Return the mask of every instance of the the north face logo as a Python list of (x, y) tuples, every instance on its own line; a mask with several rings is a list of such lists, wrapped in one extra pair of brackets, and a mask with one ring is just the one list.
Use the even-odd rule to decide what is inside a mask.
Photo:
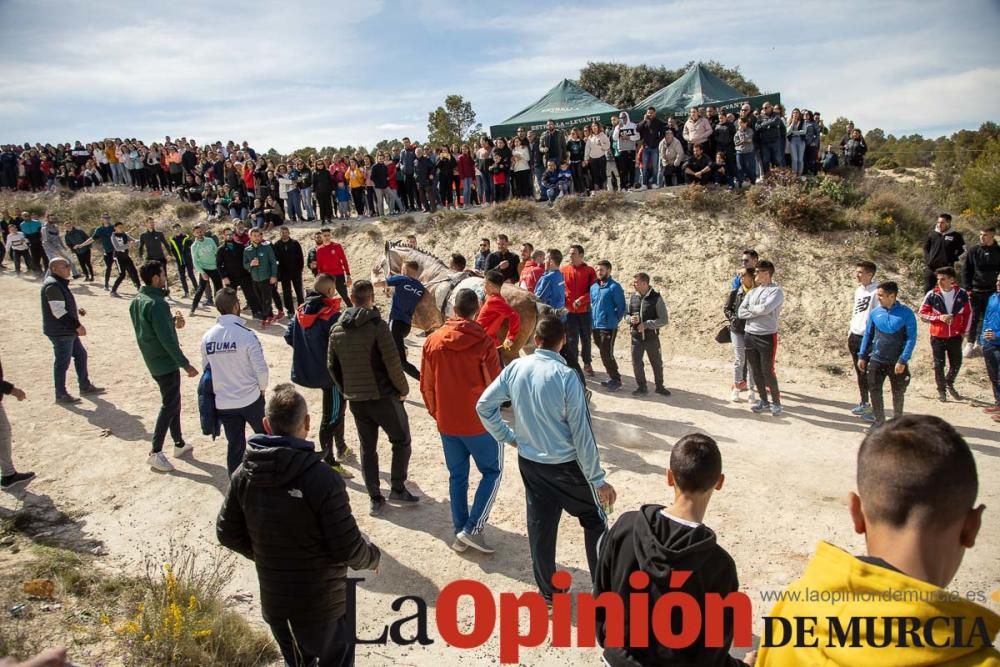
[(287, 493), (292, 497), (301, 499), (302, 497), (303, 499), (303, 494), (301, 490), (297, 489), (290, 489)]

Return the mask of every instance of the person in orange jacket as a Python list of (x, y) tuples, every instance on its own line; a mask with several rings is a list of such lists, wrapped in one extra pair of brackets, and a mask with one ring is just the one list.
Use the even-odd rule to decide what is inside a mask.
[[(502, 364), (502, 351), (510, 349), (520, 327), (520, 315), (510, 307), (501, 293), (501, 288), (505, 281), (503, 274), (495, 270), (491, 270), (486, 273), (484, 281), (484, 290), (486, 294), (486, 298), (476, 320), (491, 338), (500, 355), (500, 359)], [(503, 342), (500, 341), (499, 334), (505, 321), (507, 325), (507, 331)]]
[[(479, 307), (478, 295), (470, 289), (458, 289), (455, 299), (454, 315), (439, 329), (428, 336), (424, 346), (421, 367), (420, 390), (429, 413), (435, 419), (443, 444), (445, 459), (449, 472), (449, 494), (455, 538), (452, 549), (461, 553), (470, 547), (484, 553), (491, 553), (495, 550), (487, 544), (483, 533), (501, 481), (503, 465), (503, 447), (486, 430), (476, 411), (476, 403), (483, 392), (500, 373), (500, 364), (495, 349), (495, 341), (474, 318)], [(468, 503), (469, 456), (483, 477), (475, 492), (471, 512)], [(497, 293), (492, 298), (503, 300)]]
[[(591, 340), (592, 334), (592, 323), (590, 309), (590, 288), (597, 280), (596, 270), (584, 262), (584, 247), (578, 244), (570, 245), (569, 256), (570, 263), (560, 268), (566, 287), (566, 307), (568, 311), (566, 322), (567, 341), (561, 352), (568, 365), (576, 371), (583, 382), (584, 374), (593, 377)], [(583, 367), (581, 371), (579, 360), (582, 355)]]

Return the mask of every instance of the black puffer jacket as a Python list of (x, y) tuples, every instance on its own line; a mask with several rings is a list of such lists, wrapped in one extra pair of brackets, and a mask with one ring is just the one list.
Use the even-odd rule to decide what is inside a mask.
[(382, 319), (378, 311), (372, 308), (353, 307), (346, 310), (331, 331), (328, 353), (328, 367), (335, 383), (347, 399), (353, 401), (377, 400), (382, 398), (409, 394), (409, 386), (402, 370), (401, 360), (388, 326)]
[(358, 570), (378, 568), (380, 550), (367, 541), (358, 528), (352, 513), (343, 479), (322, 461), (310, 442), (293, 437), (258, 434), (250, 438), (243, 463), (233, 475), (216, 527), (219, 543), (255, 561), (260, 585), (262, 615), (268, 623), (281, 623), (287, 620), (315, 623), (337, 619), (345, 614), (345, 579), (348, 567)]
[(737, 313), (740, 305), (747, 292), (740, 286), (730, 292), (727, 302), (724, 308), (724, 313), (729, 323), (731, 333), (743, 334), (745, 330), (746, 321), (738, 318)]

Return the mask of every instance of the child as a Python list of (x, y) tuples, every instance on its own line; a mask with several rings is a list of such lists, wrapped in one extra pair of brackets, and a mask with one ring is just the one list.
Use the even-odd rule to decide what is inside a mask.
[(6, 250), (8, 254), (13, 260), (17, 274), (21, 274), (21, 261), (24, 260), (26, 267), (30, 268), (30, 261), (29, 246), (25, 236), (14, 223), (8, 225), (8, 235), (5, 244)]
[(493, 164), (489, 167), (489, 171), (492, 172), (492, 181), (494, 185), (494, 201), (497, 203), (504, 201), (506, 198), (506, 169), (502, 160), (495, 156)]
[(350, 210), (351, 194), (344, 181), (339, 181), (337, 184), (336, 195), (338, 214), (338, 219), (348, 220), (350, 217)]
[[(694, 432), (681, 438), (671, 451), (666, 483), (674, 489), (674, 503), (668, 508), (655, 504), (643, 505), (639, 510), (624, 513), (601, 542), (594, 587), (595, 596), (605, 592), (617, 593), (626, 601), (634, 590), (629, 581), (630, 575), (639, 569), (649, 575), (650, 581), (644, 592), (649, 593), (650, 618), (645, 621), (652, 628), (652, 611), (658, 599), (668, 592), (682, 591), (701, 602), (707, 593), (717, 593), (723, 597), (738, 590), (739, 583), (734, 560), (717, 542), (716, 534), (703, 523), (709, 502), (714, 491), (721, 490), (724, 482), (720, 450), (712, 437)], [(734, 633), (730, 616), (729, 626), (724, 629), (725, 647), (709, 648), (702, 639), (683, 649), (671, 649), (660, 644), (651, 635), (648, 647), (608, 647), (604, 649), (604, 662), (612, 667), (643, 665), (710, 665), (743, 664), (727, 654)], [(623, 619), (608, 619), (602, 607), (597, 614), (597, 635), (602, 647), (607, 636), (607, 623), (621, 621), (626, 629), (632, 627), (627, 603)], [(693, 573), (680, 588), (671, 588), (670, 579), (672, 570), (687, 570)], [(746, 657), (747, 664), (753, 664), (753, 652)]]
[(554, 160), (548, 160), (546, 171), (542, 174), (541, 185), (542, 195), (552, 206), (561, 192), (559, 184), (559, 174)]
[(568, 160), (564, 159), (562, 162), (558, 175), (558, 182), (560, 193), (563, 195), (568, 195), (572, 191), (573, 175), (572, 169), (570, 167)]
[[(868, 434), (857, 455), (857, 492), (849, 495), (849, 509), (855, 532), (865, 535), (866, 555), (857, 557), (822, 541), (802, 577), (793, 583), (769, 615), (792, 622), (813, 617), (806, 646), (797, 646), (794, 637), (782, 647), (761, 648), (757, 665), (765, 667), (813, 664), (838, 665), (995, 665), (1000, 655), (992, 645), (1000, 626), (1000, 616), (962, 596), (953, 597), (945, 589), (956, 574), (966, 550), (972, 547), (982, 524), (984, 505), (975, 505), (978, 489), (976, 464), (968, 444), (948, 423), (934, 416), (908, 414)], [(845, 630), (853, 619), (861, 620), (858, 632), (849, 632), (843, 640), (827, 618), (833, 616)], [(889, 629), (888, 622), (904, 623), (921, 642), (901, 640), (902, 624)], [(875, 618), (873, 637), (865, 631), (865, 618)], [(869, 642), (883, 642), (892, 631), (890, 646), (877, 648)]]

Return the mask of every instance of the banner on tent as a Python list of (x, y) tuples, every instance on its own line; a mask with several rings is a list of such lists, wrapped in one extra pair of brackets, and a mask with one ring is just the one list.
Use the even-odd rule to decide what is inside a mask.
[(717, 103), (715, 105), (718, 111), (734, 112), (738, 117), (739, 111), (744, 103), (749, 103), (753, 110), (761, 108), (763, 104), (768, 102), (774, 105), (780, 104), (780, 93), (774, 93), (762, 95), (737, 98)]
[[(618, 114), (609, 112), (561, 119), (554, 118), (552, 119), (557, 129), (566, 130), (597, 122), (603, 125), (610, 124), (612, 116)], [(526, 130), (540, 132), (545, 130), (547, 126), (547, 120), (542, 121), (513, 124), (507, 124), (491, 126), (490, 131), (491, 138), (514, 136), (518, 127), (524, 127)]]

